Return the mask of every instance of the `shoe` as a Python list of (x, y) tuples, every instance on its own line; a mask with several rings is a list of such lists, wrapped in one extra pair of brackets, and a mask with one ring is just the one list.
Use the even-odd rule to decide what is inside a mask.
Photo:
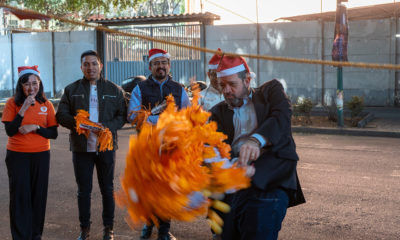
[(104, 229), (104, 231), (103, 240), (114, 240), (114, 235), (113, 228), (109, 226), (106, 226)]
[(214, 233), (212, 233), (212, 240), (221, 240), (221, 235), (218, 235)]
[(149, 239), (152, 233), (153, 225), (149, 226), (148, 225), (144, 225), (144, 227), (142, 229), (140, 239)]
[(81, 228), (81, 231), (79, 236), (77, 240), (89, 240), (90, 232), (90, 227), (83, 227), (85, 228)]
[(158, 240), (177, 240), (169, 231), (167, 234), (159, 235), (157, 239)]

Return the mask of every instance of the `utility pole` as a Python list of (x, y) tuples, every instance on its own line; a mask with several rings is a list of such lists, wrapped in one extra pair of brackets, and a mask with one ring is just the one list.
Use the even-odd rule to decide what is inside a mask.
[[(336, 19), (335, 27), (334, 40), (332, 52), (332, 61), (347, 61), (347, 52), (348, 32), (347, 9), (343, 2), (348, 2), (348, 0), (337, 0)], [(344, 116), (343, 111), (344, 103), (343, 80), (343, 70), (341, 65), (337, 69), (337, 88), (336, 95), (337, 115), (338, 127), (344, 127)]]

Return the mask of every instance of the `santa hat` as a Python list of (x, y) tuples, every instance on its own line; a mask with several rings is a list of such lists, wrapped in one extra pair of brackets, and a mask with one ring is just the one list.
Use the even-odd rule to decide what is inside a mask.
[(217, 77), (222, 77), (232, 75), (246, 70), (250, 72), (249, 68), (244, 58), (239, 56), (223, 56), (217, 69)]
[(25, 74), (26, 74), (30, 73), (35, 75), (40, 76), (40, 71), (38, 70), (38, 66), (36, 65), (32, 66), (22, 66), (18, 67), (18, 77), (20, 77), (24, 75)]
[(154, 48), (149, 50), (149, 62), (150, 62), (155, 58), (159, 57), (163, 57), (170, 58), (170, 56), (167, 51), (160, 49)]
[(218, 53), (214, 54), (210, 60), (208, 64), (209, 71), (210, 70), (216, 70), (220, 61), (222, 54), (222, 52), (220, 48), (217, 49)]

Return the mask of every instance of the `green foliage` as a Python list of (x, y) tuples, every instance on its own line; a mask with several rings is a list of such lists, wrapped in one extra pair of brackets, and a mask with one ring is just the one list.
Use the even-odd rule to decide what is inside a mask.
[(312, 108), (313, 106), (312, 100), (309, 98), (298, 98), (297, 103), (293, 105), (294, 115), (296, 116), (300, 115), (304, 115), (308, 117), (310, 117)]
[(140, 4), (147, 0), (5, 0), (7, 4), (23, 6), (25, 8), (33, 10), (45, 14), (51, 14), (59, 17), (63, 17), (72, 18), (76, 20), (84, 20), (90, 16), (94, 14), (103, 14), (105, 15), (111, 13), (114, 17), (123, 11), (128, 9), (132, 9), (136, 8)]
[(351, 112), (351, 117), (354, 118), (355, 118), (363, 111), (364, 107), (364, 101), (363, 97), (359, 96), (352, 96), (351, 100), (349, 101), (345, 104), (346, 108), (348, 108)]
[[(138, 5), (136, 9), (139, 16), (150, 16), (168, 14), (181, 13), (185, 12), (184, 11), (185, 2), (182, 0), (146, 0), (148, 1), (143, 1), (143, 3)], [(183, 10), (182, 8), (183, 5)]]
[(10, 3), (15, 2), (18, 4), (23, 4), (27, 8), (44, 13), (50, 13), (58, 16), (62, 16), (68, 13), (75, 13), (79, 12), (90, 13), (98, 12), (107, 13), (113, 10), (113, 8), (121, 10), (124, 10), (128, 8), (135, 8), (141, 3), (145, 2), (145, 0), (8, 0), (5, 2)]
[[(93, 15), (101, 15), (107, 17), (134, 16), (148, 16), (168, 14), (181, 13), (185, 11), (185, 0), (0, 0), (0, 1), (14, 6), (27, 8), (41, 13), (54, 15), (60, 17), (71, 18), (82, 21)], [(52, 27), (59, 29), (59, 27), (69, 27), (71, 31), (75, 26), (65, 23), (58, 22), (57, 20), (52, 20), (52, 24), (47, 21), (41, 21), (42, 28), (49, 29)]]

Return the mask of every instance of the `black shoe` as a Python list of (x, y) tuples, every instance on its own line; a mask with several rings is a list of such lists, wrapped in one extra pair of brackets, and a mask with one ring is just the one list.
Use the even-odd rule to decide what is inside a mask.
[(114, 235), (113, 228), (109, 226), (106, 226), (104, 229), (104, 231), (103, 240), (114, 240)]
[(212, 233), (212, 240), (221, 240), (221, 235), (218, 235), (214, 233)]
[(178, 240), (169, 232), (165, 234), (163, 234), (158, 236), (157, 240)]
[(149, 239), (152, 233), (153, 225), (149, 226), (148, 225), (144, 225), (144, 227), (142, 229), (140, 238), (143, 239)]
[(81, 228), (81, 231), (79, 236), (77, 240), (89, 240), (90, 227), (83, 227), (85, 228)]

